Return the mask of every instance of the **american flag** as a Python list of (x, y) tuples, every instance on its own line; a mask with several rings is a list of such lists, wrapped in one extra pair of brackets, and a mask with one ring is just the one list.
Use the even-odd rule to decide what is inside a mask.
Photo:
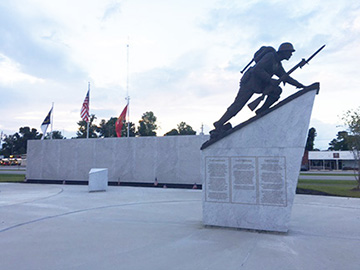
[(84, 101), (81, 109), (81, 113), (80, 114), (83, 121), (88, 122), (89, 120), (89, 91), (91, 90), (88, 90), (87, 94)]

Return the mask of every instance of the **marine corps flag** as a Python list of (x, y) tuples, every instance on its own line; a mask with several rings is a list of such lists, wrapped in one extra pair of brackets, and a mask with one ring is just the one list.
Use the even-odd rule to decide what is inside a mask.
[(120, 115), (115, 124), (115, 128), (117, 136), (117, 137), (121, 137), (121, 133), (123, 124), (125, 122), (127, 110), (128, 104), (127, 104)]

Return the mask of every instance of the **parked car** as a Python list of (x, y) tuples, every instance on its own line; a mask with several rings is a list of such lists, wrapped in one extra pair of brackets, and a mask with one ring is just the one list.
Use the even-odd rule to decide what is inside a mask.
[(308, 171), (309, 170), (308, 165), (301, 165), (301, 171)]

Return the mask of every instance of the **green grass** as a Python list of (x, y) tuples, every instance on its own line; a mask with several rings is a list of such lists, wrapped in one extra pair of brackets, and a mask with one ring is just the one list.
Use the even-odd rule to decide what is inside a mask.
[(355, 181), (331, 180), (313, 180), (309, 179), (311, 180), (299, 180), (298, 183), (298, 188), (309, 190), (324, 192), (330, 195), (336, 196), (349, 197), (360, 198), (360, 191), (358, 190), (352, 190), (357, 186), (357, 182)]
[(355, 177), (355, 174), (351, 173), (347, 174), (341, 173), (305, 173), (301, 172), (300, 175), (307, 176), (347, 176), (351, 177), (351, 176)]
[(2, 172), (11, 171), (24, 171), (24, 172), (27, 170), (22, 168), (18, 169), (3, 169), (3, 167), (0, 171)]
[(25, 178), (25, 174), (0, 174), (0, 182), (23, 182)]
[[(298, 188), (309, 190), (324, 192), (330, 195), (336, 196), (349, 197), (360, 198), (360, 191), (352, 190), (357, 186), (357, 182), (354, 180), (323, 180), (308, 179), (304, 180), (298, 180)], [(0, 174), (0, 182), (23, 182), (25, 178), (25, 174)]]
[(309, 179), (299, 179), (298, 183), (304, 184), (308, 184), (325, 185), (351, 185), (356, 186), (357, 182), (354, 180), (327, 180)]

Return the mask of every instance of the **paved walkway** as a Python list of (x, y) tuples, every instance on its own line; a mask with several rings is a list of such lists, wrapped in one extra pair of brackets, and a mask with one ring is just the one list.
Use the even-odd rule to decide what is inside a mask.
[(1, 183), (0, 188), (0, 270), (43, 270), (71, 269), (102, 270), (114, 269), (195, 270), (269, 269), (348, 269), (360, 269), (360, 199), (300, 195), (296, 196), (289, 233), (285, 234), (256, 232), (252, 231), (207, 227), (202, 226), (201, 190), (191, 190), (120, 187), (109, 187), (108, 192), (89, 193), (86, 186), (19, 184)]
[(12, 166), (0, 166), (0, 174), (26, 174), (26, 167)]
[(354, 171), (305, 171), (307, 172), (302, 171), (301, 173), (300, 171), (299, 179), (306, 180), (306, 179), (317, 180), (342, 180), (355, 181), (356, 179), (354, 175)]

